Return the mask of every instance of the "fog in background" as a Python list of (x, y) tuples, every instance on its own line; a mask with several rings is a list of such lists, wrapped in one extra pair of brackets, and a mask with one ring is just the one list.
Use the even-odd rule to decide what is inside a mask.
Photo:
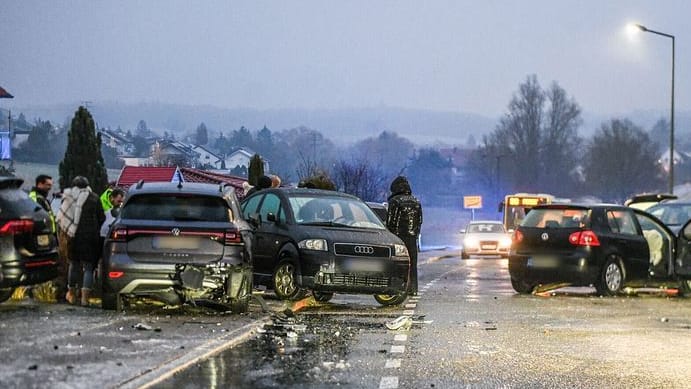
[[(653, 118), (669, 116), (671, 40), (648, 33), (627, 36), (624, 26), (633, 21), (676, 36), (676, 103), (678, 112), (690, 111), (691, 79), (687, 70), (691, 68), (691, 3), (684, 1), (531, 1), (495, 1), (378, 1), (248, 1), (145, 1), (4, 1), (0, 15), (0, 84), (16, 97), (0, 102), (2, 108), (26, 112), (30, 107), (43, 106), (43, 116), (51, 115), (46, 106), (63, 103), (70, 107), (62, 117), (70, 116), (78, 104), (89, 101), (97, 107), (105, 102), (122, 104), (165, 103), (260, 110), (303, 109), (300, 120), (310, 121), (309, 111), (391, 107), (483, 116), (487, 123), (474, 126), (483, 131), (505, 111), (511, 96), (528, 74), (537, 74), (544, 86), (555, 80), (580, 103), (587, 119), (639, 112)], [(376, 125), (371, 126), (395, 131), (396, 123)], [(427, 130), (433, 138), (435, 126)]]

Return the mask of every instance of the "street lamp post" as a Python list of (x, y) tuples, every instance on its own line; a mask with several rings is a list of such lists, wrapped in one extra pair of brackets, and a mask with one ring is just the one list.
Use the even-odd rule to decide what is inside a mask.
[(671, 84), (671, 103), (670, 136), (670, 145), (669, 168), (669, 193), (673, 195), (674, 181), (674, 115), (675, 111), (674, 106), (674, 93), (675, 89), (674, 85), (675, 71), (675, 39), (674, 35), (669, 34), (649, 29), (643, 25), (637, 24), (635, 26), (642, 31), (652, 33), (661, 36), (669, 38), (672, 40), (672, 61)]

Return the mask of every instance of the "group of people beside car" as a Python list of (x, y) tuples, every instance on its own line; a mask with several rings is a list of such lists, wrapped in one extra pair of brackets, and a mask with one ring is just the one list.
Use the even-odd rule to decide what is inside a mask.
[[(70, 188), (65, 189), (62, 193), (59, 211), (55, 214), (51, 208), (48, 196), (52, 188), (52, 177), (45, 175), (38, 175), (29, 196), (49, 214), (53, 234), (57, 235), (59, 244), (60, 260), (58, 268), (59, 277), (55, 280), (57, 299), (68, 303), (88, 306), (94, 284), (94, 273), (102, 253), (104, 240), (110, 226), (117, 216), (117, 212), (124, 199), (125, 193), (122, 189), (110, 187), (99, 196), (93, 192), (86, 177), (78, 176), (73, 179)], [(386, 227), (404, 242), (410, 257), (410, 272), (408, 278), (408, 293), (415, 296), (418, 291), (417, 271), (418, 239), (423, 219), (421, 205), (419, 201), (412, 193), (408, 180), (403, 176), (397, 176), (391, 184), (386, 223)], [(245, 188), (245, 195), (267, 188), (281, 186), (281, 179), (277, 176), (262, 176), (255, 187)]]
[(52, 233), (57, 235), (60, 255), (58, 269), (58, 277), (54, 280), (57, 300), (88, 307), (94, 283), (94, 272), (102, 253), (103, 242), (109, 226), (116, 217), (116, 213), (123, 201), (125, 193), (121, 188), (108, 188), (100, 197), (93, 192), (86, 177), (78, 176), (73, 179), (70, 187), (63, 191), (59, 210), (56, 215), (51, 208), (48, 196), (52, 187), (52, 177), (45, 175), (38, 175), (29, 196), (49, 214)]

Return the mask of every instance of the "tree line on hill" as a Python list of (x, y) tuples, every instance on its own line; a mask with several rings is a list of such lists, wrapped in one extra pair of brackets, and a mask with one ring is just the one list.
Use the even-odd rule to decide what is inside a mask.
[[(519, 85), (494, 131), (484, 136), (476, 147), (466, 150), (461, 163), (441, 154), (439, 148), (419, 147), (394, 132), (386, 131), (348, 145), (336, 144), (317, 130), (304, 127), (273, 131), (266, 127), (253, 131), (244, 127), (227, 132), (209, 129), (203, 122), (183, 138), (191, 143), (203, 145), (222, 156), (239, 147), (249, 148), (271, 164), (271, 173), (279, 175), (287, 183), (295, 183), (310, 177), (327, 177), (337, 189), (371, 201), (384, 201), (388, 193), (388, 185), (398, 175), (407, 175), (415, 192), (426, 202), (459, 206), (463, 195), (483, 195), (490, 203), (501, 200), (506, 193), (523, 192), (551, 193), (559, 197), (573, 198), (588, 195), (619, 202), (635, 193), (664, 191), (667, 174), (659, 159), (666, 146), (664, 140), (669, 128), (666, 121), (661, 120), (648, 132), (625, 118), (614, 118), (603, 123), (591, 138), (586, 139), (578, 135), (582, 122), (580, 105), (554, 81), (547, 89), (541, 86), (534, 74)], [(38, 120), (32, 125), (28, 140), (13, 151), (16, 160), (57, 164), (66, 165), (73, 163), (88, 165), (87, 161), (96, 161), (97, 169), (122, 166), (115, 150), (102, 144), (98, 133), (87, 109), (80, 106), (69, 126), (53, 126), (50, 122)], [(143, 155), (149, 152), (146, 137), (153, 135), (142, 119), (131, 137), (137, 139), (136, 152)], [(676, 170), (677, 183), (691, 180), (690, 164), (681, 164)], [(76, 141), (98, 148), (99, 155), (77, 151), (71, 143)], [(94, 137), (69, 135), (77, 131), (93, 131)], [(247, 171), (238, 171), (226, 166), (230, 172), (247, 175)], [(70, 161), (76, 151), (81, 156), (79, 161)], [(678, 150), (688, 146), (684, 141), (679, 141)], [(167, 133), (163, 137), (175, 139), (175, 134)]]

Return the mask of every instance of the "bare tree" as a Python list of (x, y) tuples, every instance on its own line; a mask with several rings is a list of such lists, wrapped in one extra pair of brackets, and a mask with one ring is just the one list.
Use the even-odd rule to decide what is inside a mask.
[(335, 184), (339, 190), (356, 196), (366, 201), (379, 201), (384, 199), (386, 194), (386, 176), (383, 172), (381, 166), (372, 163), (364, 159), (358, 159), (350, 161), (339, 160), (333, 169), (332, 174)]
[(614, 119), (603, 124), (587, 146), (584, 161), (584, 172), (586, 179), (586, 184), (592, 193), (609, 201), (623, 202), (629, 196), (640, 192), (653, 191), (659, 191), (664, 184), (660, 175), (661, 171), (657, 163), (657, 151), (655, 143), (650, 141), (648, 134), (628, 120)]

